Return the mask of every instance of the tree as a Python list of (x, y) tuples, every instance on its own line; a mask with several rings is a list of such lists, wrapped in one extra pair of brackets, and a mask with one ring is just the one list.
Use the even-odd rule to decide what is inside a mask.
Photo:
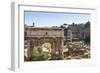
[(68, 26), (68, 24), (64, 23), (63, 25), (66, 29)]
[(34, 28), (35, 24), (33, 21), (33, 24), (32, 22)]
[(88, 21), (87, 23), (86, 21), (85, 28), (90, 28), (90, 21)]
[(35, 61), (48, 60), (48, 53), (44, 52), (43, 51), (41, 47), (34, 47), (32, 53), (32, 55), (31, 60), (34, 61)]
[(64, 26), (62, 25), (59, 27), (64, 28)]
[(65, 23), (64, 23), (63, 25), (69, 25)]
[(84, 42), (85, 40), (85, 43), (90, 45), (90, 35), (86, 37), (85, 36)]
[(72, 25), (74, 26), (75, 24), (73, 21)]

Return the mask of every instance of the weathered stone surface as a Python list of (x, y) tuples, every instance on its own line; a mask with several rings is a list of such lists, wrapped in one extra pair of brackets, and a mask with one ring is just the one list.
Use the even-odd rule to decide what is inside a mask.
[(26, 49), (27, 47), (28, 51), (27, 53), (29, 53), (29, 61), (32, 56), (32, 51), (34, 47), (43, 46), (44, 43), (50, 43), (51, 45), (49, 56), (50, 54), (52, 55), (49, 57), (52, 57), (48, 59), (55, 59), (53, 60), (59, 59), (63, 59), (63, 52), (62, 54), (63, 50), (63, 43), (64, 33), (63, 35), (64, 32), (62, 28), (41, 28), (31, 27), (27, 26), (26, 28), (25, 26), (25, 32), (24, 30), (25, 34), (25, 37), (24, 35), (25, 41), (27, 41), (26, 45), (27, 45), (29, 46), (25, 47), (25, 43), (24, 46)]

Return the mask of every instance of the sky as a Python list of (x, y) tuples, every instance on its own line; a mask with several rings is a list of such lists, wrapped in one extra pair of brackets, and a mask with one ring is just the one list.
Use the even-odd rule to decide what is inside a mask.
[(73, 22), (77, 24), (80, 23), (87, 23), (85, 22), (90, 21), (90, 14), (84, 14), (80, 13), (82, 14), (78, 13), (63, 13), (59, 12), (61, 13), (57, 12), (59, 13), (55, 12), (38, 12), (34, 11), (36, 12), (32, 11), (24, 11), (24, 24), (29, 25), (31, 26), (33, 22), (35, 23), (35, 27), (49, 27), (56, 26), (60, 26), (65, 23), (68, 24), (72, 24)]

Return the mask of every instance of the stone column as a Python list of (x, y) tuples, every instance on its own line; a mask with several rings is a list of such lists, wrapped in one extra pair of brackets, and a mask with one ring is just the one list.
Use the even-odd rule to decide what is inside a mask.
[(60, 41), (61, 41), (61, 49), (62, 59), (64, 59), (63, 49), (64, 45), (64, 38), (62, 37)]
[(70, 41), (72, 44), (73, 37), (72, 30), (70, 30)]
[(30, 38), (29, 45), (30, 45), (29, 49), (30, 53), (29, 51), (30, 55), (30, 60), (32, 56), (33, 45), (34, 47), (33, 43), (34, 45), (32, 38)]
[(52, 38), (52, 45), (51, 49), (52, 47), (51, 52), (51, 59), (54, 59), (55, 57), (55, 53), (56, 47), (55, 43), (56, 45), (55, 38)]

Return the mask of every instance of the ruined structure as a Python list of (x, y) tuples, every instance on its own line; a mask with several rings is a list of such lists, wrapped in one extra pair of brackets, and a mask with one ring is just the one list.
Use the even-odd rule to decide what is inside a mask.
[[(24, 53), (28, 54), (26, 55), (25, 56), (25, 60), (29, 60), (31, 56), (33, 47), (41, 46), (45, 43), (50, 43), (51, 45), (51, 54), (50, 52), (51, 56), (51, 59), (63, 59), (63, 44), (64, 34), (64, 30), (61, 28), (41, 28), (43, 27), (39, 28), (39, 27), (25, 26), (24, 29), (24, 46), (25, 52)], [(57, 56), (56, 54), (57, 52)]]

